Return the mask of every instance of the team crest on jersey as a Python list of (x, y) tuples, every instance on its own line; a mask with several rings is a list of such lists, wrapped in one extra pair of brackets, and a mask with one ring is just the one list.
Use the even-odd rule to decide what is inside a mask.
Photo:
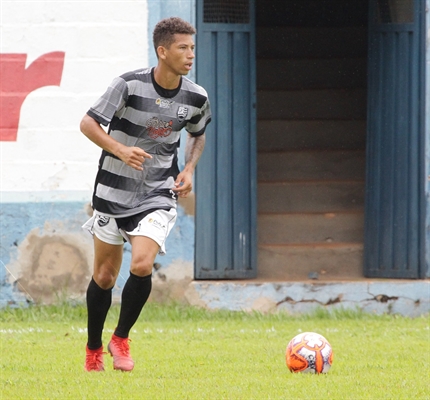
[(156, 100), (156, 104), (161, 108), (170, 108), (174, 101), (172, 101), (167, 99), (157, 98)]
[(188, 109), (186, 107), (180, 106), (178, 107), (177, 116), (178, 120), (181, 124), (184, 121), (188, 113)]

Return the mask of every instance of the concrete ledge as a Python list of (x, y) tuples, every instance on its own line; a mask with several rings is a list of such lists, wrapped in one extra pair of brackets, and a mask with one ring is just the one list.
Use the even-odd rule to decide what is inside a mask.
[(359, 309), (369, 313), (382, 314), (387, 313), (415, 317), (430, 313), (430, 281), (365, 280), (365, 281), (315, 283), (301, 282), (295, 282), (195, 281), (190, 283), (185, 293), (186, 300), (191, 305), (212, 309), (219, 309), (270, 312), (283, 311), (293, 314), (308, 313), (318, 308), (330, 310), (341, 308), (355, 310)]

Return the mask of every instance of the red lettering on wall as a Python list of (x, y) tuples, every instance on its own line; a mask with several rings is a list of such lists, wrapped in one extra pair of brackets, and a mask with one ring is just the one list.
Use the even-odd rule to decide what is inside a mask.
[(64, 52), (53, 52), (42, 55), (38, 58), (25, 69), (27, 54), (0, 54), (0, 141), (16, 141), (20, 115), (21, 107), (28, 94), (37, 89), (46, 86), (59, 86), (61, 81), (65, 54)]

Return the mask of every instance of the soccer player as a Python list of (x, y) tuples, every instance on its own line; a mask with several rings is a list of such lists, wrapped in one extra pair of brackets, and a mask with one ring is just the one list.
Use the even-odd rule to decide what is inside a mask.
[[(196, 32), (194, 27), (180, 18), (172, 17), (158, 22), (153, 33), (153, 41), (158, 60), (156, 67), (141, 69), (126, 73), (115, 79), (82, 119), (80, 126), (82, 133), (102, 149), (92, 200), (93, 216), (82, 226), (93, 234), (95, 255), (93, 276), (87, 290), (88, 332), (85, 367), (87, 371), (104, 371), (102, 333), (106, 317), (112, 301), (112, 291), (121, 267), (124, 241), (129, 241), (132, 249), (130, 273), (122, 292), (120, 313), (118, 323), (106, 350), (113, 356), (113, 369), (131, 371), (135, 365), (129, 351), (129, 332), (137, 320), (151, 292), (153, 266), (156, 255), (165, 253), (165, 241), (176, 220), (176, 203), (178, 197), (187, 197), (191, 190), (194, 170), (204, 148), (205, 140), (205, 129), (211, 118), (209, 100), (205, 90), (185, 77), (191, 69), (195, 57), (193, 36)], [(180, 132), (184, 127), (188, 133), (185, 154), (185, 165), (182, 171), (178, 170), (177, 160)], [(108, 134), (100, 125), (109, 126)]]

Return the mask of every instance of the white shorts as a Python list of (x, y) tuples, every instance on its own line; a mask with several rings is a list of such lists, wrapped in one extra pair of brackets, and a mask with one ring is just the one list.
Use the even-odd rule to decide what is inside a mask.
[(160, 209), (152, 212), (144, 217), (138, 224), (134, 230), (130, 231), (125, 231), (119, 228), (114, 217), (107, 216), (95, 210), (92, 216), (82, 227), (102, 241), (114, 245), (123, 245), (124, 239), (130, 242), (129, 236), (143, 236), (153, 239), (160, 247), (159, 254), (163, 256), (166, 252), (165, 247), (165, 241), (176, 221), (177, 214), (176, 209), (172, 208), (169, 210)]

